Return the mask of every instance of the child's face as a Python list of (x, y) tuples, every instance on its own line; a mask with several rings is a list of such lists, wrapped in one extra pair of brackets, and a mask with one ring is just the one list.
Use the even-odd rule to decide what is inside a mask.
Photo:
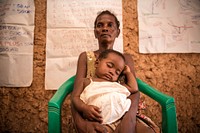
[(107, 58), (99, 60), (96, 63), (96, 73), (95, 73), (98, 78), (100, 78), (104, 79), (108, 81), (114, 82), (118, 80), (119, 76), (123, 70), (125, 65), (125, 63), (122, 57), (114, 53), (109, 53), (107, 57)]

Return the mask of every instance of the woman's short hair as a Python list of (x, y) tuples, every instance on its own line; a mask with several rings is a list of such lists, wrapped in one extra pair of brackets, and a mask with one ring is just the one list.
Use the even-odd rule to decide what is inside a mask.
[(120, 23), (115, 14), (109, 11), (110, 10), (105, 10), (103, 11), (98, 13), (98, 14), (95, 20), (94, 24), (94, 28), (96, 28), (97, 20), (100, 16), (105, 14), (113, 16), (115, 19), (115, 21), (118, 29), (120, 27)]

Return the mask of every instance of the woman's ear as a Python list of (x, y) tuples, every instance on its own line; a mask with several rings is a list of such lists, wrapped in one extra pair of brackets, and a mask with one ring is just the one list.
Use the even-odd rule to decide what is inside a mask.
[(95, 38), (97, 38), (97, 34), (95, 28), (94, 31)]
[(120, 34), (120, 29), (118, 29), (117, 38)]

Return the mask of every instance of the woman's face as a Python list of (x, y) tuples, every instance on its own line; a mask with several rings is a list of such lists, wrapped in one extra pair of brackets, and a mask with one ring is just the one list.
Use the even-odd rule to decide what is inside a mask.
[(104, 14), (100, 16), (97, 19), (97, 23), (96, 23), (94, 31), (95, 35), (95, 36), (98, 40), (100, 44), (104, 43), (105, 44), (109, 43), (113, 44), (115, 40), (115, 38), (119, 36), (120, 30), (121, 29), (117, 28), (117, 23), (116, 25), (115, 19), (112, 15), (106, 14)]

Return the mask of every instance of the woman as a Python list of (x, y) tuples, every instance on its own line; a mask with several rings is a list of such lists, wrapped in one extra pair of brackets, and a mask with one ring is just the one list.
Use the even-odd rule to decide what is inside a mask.
[[(126, 67), (124, 56), (120, 52), (110, 49), (109, 49), (102, 52), (99, 57), (95, 63), (95, 76), (88, 78), (83, 78), (82, 82), (79, 83), (78, 90), (80, 90), (83, 92), (73, 96), (72, 101), (74, 106), (77, 110), (83, 114), (85, 119), (98, 121), (103, 124), (108, 133), (112, 133), (115, 131), (123, 116), (128, 110), (131, 104), (131, 100), (127, 97), (132, 93), (138, 92), (138, 88), (135, 88), (135, 84), (131, 81), (135, 79), (135, 78), (127, 65)], [(119, 83), (118, 80), (122, 73), (127, 79), (127, 83)]]
[[(78, 92), (79, 94), (81, 90), (77, 89), (81, 82), (82, 78), (88, 77), (92, 77), (94, 74), (94, 68), (95, 70), (94, 63), (95, 61), (98, 57), (101, 52), (107, 49), (113, 49), (113, 47), (115, 40), (119, 35), (120, 34), (120, 30), (119, 28), (120, 24), (116, 16), (109, 11), (105, 10), (107, 11), (102, 11), (96, 18), (95, 22), (94, 23), (94, 33), (95, 37), (98, 41), (99, 49), (95, 51), (91, 52), (84, 52), (79, 55), (78, 63), (75, 82), (74, 87), (74, 89), (72, 93), (72, 99)], [(143, 129), (143, 125), (136, 126), (136, 116), (138, 108), (139, 94), (140, 93), (135, 93), (130, 96), (131, 101), (131, 105), (127, 113), (125, 114), (117, 128), (116, 128), (115, 132), (126, 133), (134, 133), (136, 129), (137, 130), (138, 130), (142, 129), (143, 133), (145, 132), (152, 131), (150, 127), (146, 128)], [(103, 125), (102, 125), (97, 121), (88, 121), (82, 118), (81, 114), (74, 108), (73, 103), (72, 104), (72, 114), (77, 132), (84, 133), (88, 133), (105, 132)], [(130, 68), (132, 73), (134, 74), (133, 61), (130, 55), (126, 54), (124, 54), (126, 66), (127, 64)], [(135, 86), (135, 88), (139, 88), (137, 86), (136, 79), (135, 79), (131, 82), (134, 82)]]

